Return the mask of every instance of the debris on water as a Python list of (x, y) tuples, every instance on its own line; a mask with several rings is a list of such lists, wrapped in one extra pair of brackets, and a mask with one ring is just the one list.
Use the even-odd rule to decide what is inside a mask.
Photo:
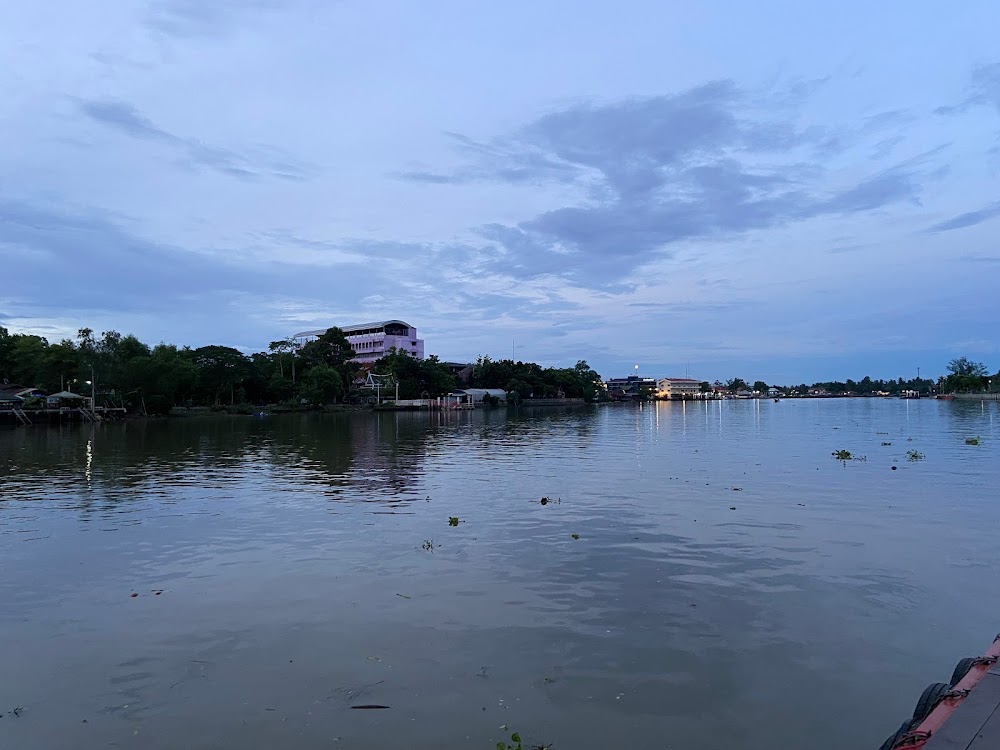
[(852, 455), (850, 451), (845, 449), (840, 449), (842, 450), (837, 450), (832, 453), (832, 456), (839, 460), (846, 461), (852, 459)]
[(539, 500), (541, 505), (546, 505), (549, 503), (549, 499), (547, 497), (543, 497)]
[(421, 545), (424, 550), (429, 551), (433, 551), (434, 547), (433, 540), (426, 539)]
[(580, 539), (580, 535), (576, 533), (571, 534), (571, 536), (574, 540), (578, 540)]
[(965, 439), (965, 444), (972, 446), (978, 446), (980, 443), (980, 437), (971, 437)]
[(151, 590), (154, 595), (157, 596), (161, 595), (163, 592), (163, 590)]
[(396, 596), (406, 599), (412, 599), (412, 597), (404, 594), (398, 593), (396, 593)]
[(367, 660), (371, 661), (380, 662), (381, 660), (379, 657), (375, 656), (366, 656)]
[(387, 705), (375, 704), (361, 704), (359, 705), (353, 705), (349, 708), (357, 710), (375, 710), (388, 709), (391, 707)]
[(798, 503), (797, 505), (801, 507), (805, 507), (805, 504), (803, 503)]
[(138, 597), (138, 593), (136, 592), (132, 592), (130, 595), (131, 598), (134, 598)]
[(457, 517), (449, 517), (449, 525), (452, 526), (457, 526), (459, 522), (459, 518)]
[(881, 441), (881, 446), (885, 447), (893, 445), (891, 444), (893, 443), (883, 441), (882, 443)]
[(896, 471), (897, 469), (897, 468), (894, 464), (892, 467), (891, 465), (891, 470)]
[(543, 677), (543, 682), (547, 684), (550, 684), (556, 682), (555, 678), (550, 677), (546, 676), (547, 677)]
[(925, 457), (923, 453), (915, 450), (909, 450), (906, 455), (909, 461), (917, 461), (921, 460)]
[(735, 491), (741, 491), (744, 489), (741, 487), (733, 487), (732, 490)]
[(730, 506), (730, 510), (735, 510), (737, 509), (736, 506)]
[(17, 705), (11, 712), (14, 716), (19, 718), (21, 714), (25, 707)]

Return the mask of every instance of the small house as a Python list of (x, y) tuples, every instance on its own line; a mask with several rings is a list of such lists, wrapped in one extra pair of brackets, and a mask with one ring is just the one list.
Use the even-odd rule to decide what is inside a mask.
[(90, 400), (89, 398), (69, 391), (61, 391), (46, 397), (46, 403), (49, 408), (79, 408), (88, 405)]
[(20, 408), (23, 403), (24, 399), (15, 393), (8, 391), (0, 391), (0, 410), (8, 410)]
[(507, 399), (507, 392), (502, 389), (494, 388), (471, 388), (453, 391), (452, 396), (464, 395), (469, 403), (475, 404), (482, 404), (484, 401), (489, 402), (495, 400), (501, 403), (506, 403)]

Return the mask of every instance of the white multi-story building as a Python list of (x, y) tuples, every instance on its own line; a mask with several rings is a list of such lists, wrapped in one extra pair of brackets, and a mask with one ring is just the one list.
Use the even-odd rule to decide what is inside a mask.
[[(424, 341), (418, 337), (414, 327), (400, 320), (390, 320), (380, 322), (340, 327), (355, 352), (354, 361), (364, 364), (370, 364), (387, 354), (394, 348), (417, 359), (424, 359)], [(327, 328), (296, 333), (293, 338), (300, 345), (316, 339), (327, 331)]]
[(701, 382), (697, 380), (688, 378), (662, 378), (657, 381), (656, 397), (662, 399), (695, 399), (703, 397), (700, 390)]

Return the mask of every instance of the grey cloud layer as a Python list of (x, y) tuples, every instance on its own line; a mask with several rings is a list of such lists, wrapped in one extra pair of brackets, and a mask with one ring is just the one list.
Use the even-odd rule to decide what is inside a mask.
[[(814, 160), (818, 153), (829, 155), (838, 149), (836, 134), (817, 128), (799, 128), (791, 115), (782, 120), (760, 117), (751, 98), (729, 81), (717, 81), (678, 94), (633, 99), (603, 104), (581, 104), (544, 115), (512, 135), (484, 144), (453, 136), (474, 163), (453, 174), (405, 174), (410, 179), (442, 183), (487, 180), (513, 182), (571, 181), (587, 190), (589, 201), (552, 210), (513, 226), (494, 224), (481, 228), (480, 234), (495, 245), (483, 268), (524, 278), (556, 274), (591, 286), (619, 280), (643, 263), (670, 254), (672, 244), (697, 238), (718, 237), (824, 216), (871, 211), (895, 203), (918, 200), (922, 176), (920, 164), (903, 164), (871, 174), (850, 186), (825, 190), (826, 169)], [(862, 124), (870, 133), (899, 120), (895, 111)]]
[(177, 136), (159, 127), (128, 103), (112, 100), (91, 101), (80, 103), (80, 110), (92, 121), (134, 138), (155, 142), (179, 151), (194, 165), (217, 171), (223, 174), (245, 180), (250, 180), (265, 176), (294, 180), (304, 180), (309, 174), (308, 170), (273, 148), (248, 149), (241, 153), (233, 150), (208, 145), (195, 138)]

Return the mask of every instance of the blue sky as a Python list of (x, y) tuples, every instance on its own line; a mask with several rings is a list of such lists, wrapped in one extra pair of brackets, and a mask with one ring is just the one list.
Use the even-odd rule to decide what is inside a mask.
[(561, 366), (585, 357), (603, 374), (690, 374), (710, 379), (738, 376), (775, 382), (942, 372), (948, 359), (963, 354), (1000, 368), (997, 322), (1000, 317), (1000, 54), (996, 46), (997, 3), (628, 2), (327, 2), (319, 0), (159, 0), (143, 3), (54, 1), (11, 5), (0, 16), (0, 263), (0, 325), (57, 339), (85, 326), (135, 333), (148, 342), (221, 343), (251, 351), (302, 329), (399, 317), (417, 326), (430, 351), (450, 360), (510, 356)]

